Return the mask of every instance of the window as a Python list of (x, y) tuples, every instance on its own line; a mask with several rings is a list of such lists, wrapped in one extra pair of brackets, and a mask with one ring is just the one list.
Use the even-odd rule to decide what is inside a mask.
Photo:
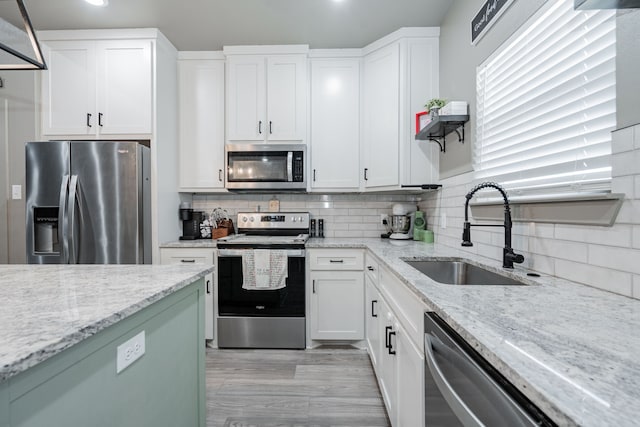
[(615, 11), (573, 11), (573, 0), (550, 0), (515, 34), (477, 69), (477, 114), (474, 156), (475, 177), (479, 182), (489, 180), (501, 183), (509, 192), (510, 196), (547, 196), (588, 192), (606, 192), (610, 190), (611, 172), (611, 132), (616, 125), (615, 78)]

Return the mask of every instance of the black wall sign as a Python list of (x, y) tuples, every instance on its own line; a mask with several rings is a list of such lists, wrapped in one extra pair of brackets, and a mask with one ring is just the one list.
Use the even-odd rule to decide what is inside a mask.
[(476, 14), (471, 23), (471, 27), (472, 43), (475, 43), (506, 9), (513, 0), (487, 0), (484, 4), (480, 11)]

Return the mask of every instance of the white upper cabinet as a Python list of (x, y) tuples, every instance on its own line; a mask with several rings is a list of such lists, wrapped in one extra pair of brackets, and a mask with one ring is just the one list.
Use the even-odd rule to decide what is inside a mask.
[[(274, 54), (265, 54), (272, 47), (263, 46), (259, 47), (225, 47), (224, 52), (227, 59), (227, 141), (268, 142), (272, 141), (283, 142), (293, 141), (298, 143), (304, 141), (306, 133), (307, 99), (307, 47), (294, 46), (290, 48), (286, 46), (277, 46), (272, 48)], [(284, 54), (289, 50), (296, 53)], [(260, 51), (263, 54), (253, 54)]]
[(361, 146), (363, 187), (372, 191), (397, 189), (409, 186), (438, 183), (438, 145), (427, 141), (415, 141), (415, 114), (424, 110), (424, 105), (429, 99), (438, 97), (439, 75), (438, 48), (439, 28), (403, 28), (379, 40), (364, 48), (363, 136)]
[(311, 127), (310, 131), (311, 159), (311, 189), (317, 191), (358, 190), (360, 185), (360, 123), (360, 58), (317, 58), (311, 60)]
[(365, 188), (391, 187), (399, 185), (399, 90), (399, 45), (394, 43), (378, 50), (366, 56), (364, 62), (364, 122), (362, 148), (363, 158), (363, 176)]
[(152, 40), (65, 40), (49, 41), (42, 39), (44, 53), (49, 69), (42, 73), (42, 125), (41, 134), (46, 135), (85, 135), (90, 136), (111, 135), (150, 134), (152, 130), (152, 103), (153, 83)]
[(224, 60), (221, 54), (215, 59), (200, 59), (190, 53), (183, 52), (178, 62), (179, 116), (179, 191), (214, 191), (224, 189), (224, 75), (225, 69)]

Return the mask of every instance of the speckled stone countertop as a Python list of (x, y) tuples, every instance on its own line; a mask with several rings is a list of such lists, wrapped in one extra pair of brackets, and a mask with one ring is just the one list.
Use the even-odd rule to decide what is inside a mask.
[(217, 248), (217, 240), (213, 239), (195, 239), (193, 240), (182, 240), (167, 242), (160, 245), (160, 248)]
[(403, 261), (412, 258), (461, 258), (504, 274), (499, 262), (487, 260), (453, 248), (419, 242), (392, 242), (380, 239), (327, 239), (310, 239), (306, 248), (366, 248), (434, 311), (446, 321), (519, 389), (559, 425), (602, 426), (638, 426), (640, 421), (640, 301), (549, 276), (533, 279), (525, 275), (528, 271), (517, 267), (509, 275), (520, 279), (531, 286), (462, 286), (444, 285), (433, 281)]
[(213, 266), (152, 265), (0, 265), (0, 382), (5, 380), (47, 359), (188, 285), (197, 279), (213, 271)]

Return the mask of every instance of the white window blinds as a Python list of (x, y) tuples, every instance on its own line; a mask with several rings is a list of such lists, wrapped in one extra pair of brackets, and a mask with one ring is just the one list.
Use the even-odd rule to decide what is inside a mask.
[(504, 186), (511, 196), (544, 196), (581, 192), (601, 192), (610, 190), (611, 172), (611, 132), (616, 125), (615, 82), (615, 11), (573, 11), (573, 0), (550, 0), (538, 13), (477, 69), (477, 114), (474, 159), (475, 178), (479, 181), (492, 180)]

